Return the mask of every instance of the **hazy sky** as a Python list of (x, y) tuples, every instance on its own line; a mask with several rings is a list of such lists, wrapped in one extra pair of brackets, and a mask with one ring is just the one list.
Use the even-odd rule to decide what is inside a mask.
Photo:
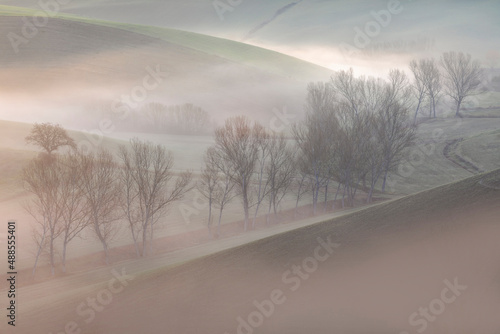
[[(433, 54), (451, 50), (463, 50), (482, 57), (488, 49), (500, 49), (500, 2), (495, 0), (418, 0), (367, 0), (355, 1), (339, 0), (335, 1), (315, 0), (243, 0), (232, 6), (225, 0), (178, 0), (122, 1), (115, 0), (93, 1), (74, 0), (60, 10), (94, 18), (124, 22), (175, 28), (214, 35), (263, 46), (297, 56), (333, 69), (357, 62), (363, 63), (362, 59), (370, 55), (384, 55)], [(0, 3), (36, 7), (35, 1), (11, 1)], [(345, 57), (345, 49), (341, 45), (351, 45), (358, 52)], [(366, 39), (359, 37), (359, 32), (373, 34)], [(389, 16), (384, 15), (391, 9)]]
[[(60, 11), (96, 19), (181, 29), (241, 41), (284, 53), (334, 70), (354, 68), (356, 74), (384, 76), (391, 67), (405, 68), (411, 58), (423, 56), (438, 56), (445, 51), (455, 50), (470, 53), (480, 59), (493, 50), (500, 50), (500, 0), (467, 1), (397, 0), (328, 1), (324, 0), (245, 0), (229, 2), (225, 0), (171, 0), (123, 1), (115, 0), (93, 1), (73, 0), (60, 7)], [(142, 38), (130, 40), (105, 38), (103, 34), (96, 31), (88, 35), (100, 37), (93, 39), (87, 50), (80, 49), (88, 40), (77, 41), (55, 38), (62, 51), (58, 56), (70, 61), (64, 64), (54, 58), (42, 37), (29, 42), (32, 49), (11, 58), (9, 66), (15, 68), (14, 77), (3, 74), (3, 102), (8, 94), (10, 108), (16, 108), (16, 114), (4, 108), (1, 117), (35, 114), (32, 110), (49, 106), (58, 112), (49, 114), (51, 118), (59, 118), (81, 102), (59, 108), (65, 97), (75, 101), (112, 98), (118, 93), (101, 89), (100, 85), (107, 87), (124, 84), (124, 91), (130, 90), (121, 76), (137, 81), (144, 69), (143, 59), (159, 62), (167, 49), (174, 58), (186, 61), (182, 51), (164, 46), (152, 46), (158, 50), (142, 50), (137, 48)], [(171, 95), (160, 102), (171, 103), (195, 102), (215, 113), (222, 109), (226, 112), (240, 112), (246, 107), (268, 110), (285, 107), (279, 98), (272, 97), (273, 102), (266, 105), (252, 105), (260, 99), (252, 97), (242, 100), (240, 92), (279, 90), (284, 93), (285, 87), (260, 73), (251, 75), (248, 68), (225, 69), (225, 64), (210, 68), (207, 63), (215, 66), (213, 59), (185, 63), (173, 68), (178, 71), (175, 87), (164, 87)], [(30, 0), (2, 0), (0, 4), (31, 7), (40, 10), (38, 2)], [(244, 73), (252, 78), (246, 86), (239, 83), (234, 88), (230, 78), (239, 78)], [(294, 87), (293, 94), (297, 99), (290, 108), (301, 109), (297, 90), (305, 91), (303, 85)], [(43, 79), (43, 104), (32, 97), (41, 92), (35, 83)], [(71, 83), (73, 79), (87, 87), (74, 87)], [(23, 88), (22, 92), (9, 91), (17, 85)], [(24, 93), (31, 97), (30, 103), (21, 97)], [(125, 45), (131, 45), (133, 49), (119, 51)], [(61, 94), (61, 89), (71, 89), (70, 94)], [(262, 87), (262, 82), (268, 82), (270, 89)], [(196, 77), (195, 73), (206, 73), (202, 78)], [(72, 31), (73, 36), (83, 35), (78, 31)], [(238, 93), (228, 93), (233, 87)], [(3, 44), (7, 52), (10, 46)], [(85, 71), (82, 76), (77, 69)], [(109, 78), (118, 81), (110, 83)], [(206, 101), (210, 94), (212, 101)], [(98, 78), (100, 70), (104, 74)]]

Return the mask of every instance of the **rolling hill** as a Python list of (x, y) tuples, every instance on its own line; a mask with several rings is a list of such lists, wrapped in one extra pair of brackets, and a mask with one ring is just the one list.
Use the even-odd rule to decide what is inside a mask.
[[(127, 105), (136, 108), (143, 103), (155, 101), (170, 104), (194, 103), (206, 109), (218, 120), (234, 114), (250, 113), (257, 119), (266, 122), (273, 117), (273, 109), (288, 106), (295, 113), (301, 112), (306, 83), (313, 80), (327, 80), (330, 74), (329, 70), (286, 55), (245, 44), (199, 34), (176, 30), (92, 20), (65, 15), (55, 18), (50, 18), (44, 27), (40, 27), (32, 37), (14, 47), (8, 38), (0, 40), (0, 62), (4, 67), (0, 76), (2, 100), (17, 111), (3, 109), (0, 118), (15, 120), (28, 116), (46, 120), (63, 119), (65, 124), (76, 127), (79, 122), (73, 111), (79, 111), (80, 124), (98, 123), (98, 116), (85, 117), (83, 111), (96, 105), (118, 100), (125, 95), (130, 96), (145, 83), (145, 77), (152, 71), (160, 77), (155, 88), (146, 91), (146, 96), (140, 96)], [(0, 33), (7, 35), (13, 33), (22, 37), (24, 20), (35, 11), (0, 5)], [(68, 112), (72, 112), (72, 117), (63, 117)]]
[[(425, 55), (436, 55), (448, 50), (464, 50), (482, 59), (488, 50), (497, 50), (500, 46), (495, 38), (500, 32), (497, 18), (500, 11), (499, 3), (495, 0), (467, 1), (440, 0), (400, 1), (401, 12), (392, 16), (388, 23), (356, 57), (344, 57), (339, 47), (342, 43), (353, 45), (356, 27), (364, 29), (366, 23), (374, 20), (372, 13), (386, 10), (389, 2), (385, 0), (339, 1), (307, 0), (245, 1), (230, 3), (224, 0), (214, 1), (185, 0), (181, 2), (172, 0), (124, 1), (114, 0), (96, 1), (75, 0), (61, 7), (61, 11), (94, 19), (164, 27), (196, 32), (250, 43), (272, 49), (333, 68), (356, 65), (372, 71), (384, 66), (384, 71), (399, 62), (401, 57), (413, 57), (418, 54)], [(26, 0), (5, 0), (1, 3), (38, 9), (37, 4)], [(227, 5), (217, 13), (215, 3)]]
[[(37, 307), (43, 300), (33, 297), (26, 304), (26, 320), (19, 330), (27, 334), (35, 328), (46, 331), (54, 331), (73, 321), (79, 325), (83, 333), (134, 333), (138, 331), (173, 333), (236, 333), (239, 325), (262, 333), (302, 333), (307, 330), (313, 333), (341, 332), (346, 333), (396, 333), (420, 328), (422, 323), (408, 322), (414, 312), (440, 298), (440, 291), (455, 282), (455, 297), (452, 304), (447, 298), (446, 313), (432, 313), (438, 316), (425, 323), (433, 332), (444, 333), (451, 330), (455, 333), (491, 333), (500, 326), (498, 318), (494, 315), (500, 304), (499, 291), (498, 241), (500, 205), (500, 170), (491, 172), (385, 203), (344, 216), (262, 239), (231, 249), (217, 252), (216, 246), (198, 259), (184, 263), (185, 259), (193, 256), (195, 248), (165, 257), (150, 259), (159, 267), (144, 273), (144, 264), (129, 262), (115, 265), (116, 270), (130, 274), (128, 284), (87, 323), (83, 314), (74, 312), (86, 296), (98, 295), (111, 275), (107, 269), (65, 278), (58, 282), (47, 282), (25, 288), (35, 297), (40, 291), (52, 291), (50, 307)], [(274, 306), (270, 305), (266, 300), (274, 300)]]

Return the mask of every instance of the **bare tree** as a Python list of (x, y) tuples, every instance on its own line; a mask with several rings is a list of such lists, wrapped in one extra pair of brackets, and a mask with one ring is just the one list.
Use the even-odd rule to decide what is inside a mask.
[(73, 239), (79, 236), (82, 230), (88, 226), (89, 214), (82, 188), (82, 170), (79, 159), (75, 153), (70, 152), (64, 155), (56, 155), (52, 157), (44, 156), (35, 159), (23, 170), (22, 177), (26, 189), (35, 195), (34, 199), (25, 206), (28, 212), (33, 216), (40, 227), (40, 231), (34, 231), (34, 236), (38, 247), (33, 270), (34, 276), (39, 257), (45, 246), (49, 255), (51, 271), (54, 275), (55, 263), (55, 242), (56, 238), (62, 238), (62, 270), (66, 273), (66, 262), (68, 246)]
[(60, 186), (60, 195), (61, 201), (57, 204), (61, 207), (62, 213), (62, 231), (61, 236), (63, 240), (62, 261), (62, 267), (64, 274), (66, 271), (66, 267), (67, 249), (70, 242), (75, 238), (79, 236), (83, 229), (87, 227), (89, 223), (89, 212), (87, 203), (83, 192), (83, 180), (82, 169), (77, 155), (71, 152), (58, 158), (57, 163), (60, 164), (59, 172)]
[[(354, 77), (354, 72), (352, 68), (350, 68), (349, 71), (340, 71), (334, 74), (331, 78), (330, 83), (336, 95), (340, 96), (345, 102), (345, 104), (349, 106), (356, 115), (360, 112), (360, 105), (364, 88), (363, 86), (364, 82), (359, 80)], [(330, 96), (330, 104), (332, 98), (334, 98)]]
[(27, 143), (36, 145), (45, 150), (49, 155), (53, 152), (64, 146), (69, 146), (72, 148), (76, 148), (76, 145), (73, 139), (69, 136), (64, 128), (57, 124), (46, 123), (38, 124), (40, 123), (35, 123), (29, 134), (25, 139)]
[(200, 180), (197, 184), (197, 188), (200, 193), (208, 200), (208, 209), (209, 207), (207, 227), (211, 234), (212, 216), (212, 209), (217, 188), (219, 184), (221, 178), (220, 171), (221, 163), (216, 151), (214, 147), (209, 147), (206, 152), (204, 158), (204, 166), (202, 169)]
[(227, 204), (229, 204), (232, 200), (237, 194), (234, 192), (235, 184), (233, 181), (234, 177), (234, 171), (225, 169), (225, 165), (221, 164), (222, 169), (221, 172), (222, 174), (214, 192), (214, 203), (219, 209), (219, 214), (217, 227), (216, 236), (220, 236), (220, 229), (223, 211)]
[(188, 103), (177, 107), (173, 109), (173, 114), (176, 120), (179, 127), (184, 134), (195, 134), (206, 133), (210, 128), (210, 117), (209, 113), (200, 107)]
[[(130, 153), (124, 153), (128, 150), (125, 146), (120, 148), (120, 158), (123, 164), (123, 168), (127, 169), (133, 183), (130, 187), (136, 191), (135, 195), (130, 196), (127, 206), (127, 211), (134, 212), (140, 217), (140, 229), (142, 236), (142, 256), (146, 256), (148, 251), (147, 247), (149, 243), (149, 252), (152, 252), (152, 243), (154, 235), (154, 227), (165, 215), (170, 204), (181, 199), (189, 189), (189, 185), (191, 181), (191, 173), (187, 172), (181, 173), (171, 185), (175, 175), (172, 169), (174, 161), (172, 153), (168, 151), (161, 145), (155, 145), (149, 142), (143, 142), (137, 139), (133, 139), (130, 143)], [(128, 224), (132, 227), (136, 218), (135, 215), (131, 223), (130, 219)]]
[(377, 141), (381, 144), (382, 152), (384, 158), (383, 163), (383, 178), (382, 191), (385, 191), (387, 177), (389, 172), (396, 169), (403, 159), (405, 150), (412, 145), (416, 135), (416, 125), (409, 123), (409, 109), (398, 103), (396, 103), (381, 110), (377, 116)]
[[(407, 125), (407, 114), (411, 104), (411, 87), (408, 79), (403, 71), (395, 69), (389, 72), (388, 81), (372, 78), (354, 78), (352, 70), (348, 72), (342, 71), (332, 76), (331, 83), (337, 96), (334, 110), (336, 115), (338, 125), (335, 139), (338, 144), (337, 165), (333, 170), (336, 180), (344, 186), (342, 198), (347, 194), (348, 200), (352, 203), (361, 178), (364, 184), (368, 176), (370, 180), (370, 189), (368, 195), (370, 201), (377, 180), (383, 174), (384, 178), (383, 189), (389, 171), (399, 163), (401, 154), (410, 143), (414, 135), (413, 128)], [(434, 89), (434, 97), (440, 92), (433, 86), (424, 90)]]
[(141, 114), (146, 121), (148, 129), (153, 129), (157, 131), (164, 131), (168, 129), (171, 124), (169, 107), (163, 104), (156, 102), (152, 102), (145, 105), (141, 108)]
[(269, 181), (269, 199), (268, 216), (272, 209), (274, 210), (274, 214), (277, 215), (277, 208), (291, 186), (296, 173), (296, 156), (295, 151), (288, 143), (283, 133), (272, 133), (270, 137), (269, 152), (269, 161), (266, 172), (266, 176)]
[(311, 178), (311, 184), (313, 188), (313, 212), (315, 215), (316, 212), (320, 189), (325, 186), (331, 176), (331, 171), (335, 164), (336, 142), (335, 138), (338, 127), (338, 123), (333, 108), (333, 94), (330, 86), (323, 83), (313, 83), (308, 85), (308, 96), (306, 102), (306, 115), (303, 124), (295, 124), (292, 129), (295, 141), (298, 148), (301, 162), (302, 172)]
[[(382, 191), (385, 191), (385, 187), (387, 179), (388, 173), (399, 165), (405, 150), (412, 144), (415, 137), (416, 125), (409, 124), (409, 109), (411, 106), (411, 88), (405, 74), (398, 70), (391, 70), (389, 74), (389, 83), (387, 87), (383, 105), (375, 114), (376, 118), (374, 123), (377, 133), (377, 141), (381, 146), (384, 158), (383, 165), (383, 178)], [(428, 90), (434, 89), (433, 95), (436, 99), (439, 93), (436, 86), (430, 87), (429, 85)], [(431, 66), (432, 71), (438, 70)], [(435, 103), (432, 107), (435, 108)]]
[(255, 134), (258, 145), (258, 154), (256, 166), (256, 173), (257, 181), (256, 179), (255, 200), (255, 209), (254, 216), (252, 222), (252, 228), (255, 228), (255, 224), (259, 209), (262, 203), (267, 196), (270, 190), (270, 180), (266, 174), (267, 164), (268, 166), (271, 147), (271, 135), (265, 128), (261, 127), (257, 127), (255, 130)]
[(337, 118), (338, 125), (335, 138), (336, 146), (336, 163), (330, 172), (333, 178), (343, 185), (342, 200), (342, 204), (344, 207), (344, 200), (347, 195), (348, 205), (354, 205), (354, 199), (361, 181), (366, 174), (366, 165), (365, 161), (366, 157), (367, 131), (369, 124), (366, 119), (371, 115), (367, 110), (362, 109), (356, 115), (348, 104), (342, 103), (336, 107), (335, 114)]
[(118, 227), (115, 223), (120, 217), (118, 210), (119, 206), (120, 187), (117, 181), (118, 177), (118, 172), (112, 154), (108, 151), (102, 149), (95, 153), (79, 153), (79, 163), (82, 170), (82, 190), (86, 200), (88, 208), (89, 223), (98, 240), (102, 243), (106, 264), (109, 264), (109, 243), (115, 235)]
[(197, 106), (190, 103), (179, 105), (168, 106), (157, 102), (153, 102), (145, 105), (138, 116), (142, 118), (138, 121), (146, 128), (154, 131), (165, 132), (176, 134), (186, 134), (197, 135), (207, 133), (213, 129), (212, 127), (210, 114), (205, 110)]
[(244, 229), (246, 231), (248, 227), (250, 202), (250, 187), (258, 156), (259, 144), (257, 135), (259, 130), (262, 126), (256, 123), (252, 126), (247, 118), (243, 116), (240, 116), (227, 119), (225, 125), (215, 130), (215, 148), (223, 161), (227, 165), (227, 169), (232, 171), (233, 181), (237, 186), (242, 199), (245, 218)]
[(225, 162), (223, 158), (216, 149), (213, 146), (207, 149), (204, 159), (205, 164), (198, 187), (203, 196), (209, 200), (209, 231), (210, 231), (212, 211), (212, 207), (218, 207), (219, 211), (217, 229), (215, 235), (220, 237), (220, 229), (223, 211), (227, 204), (229, 204), (236, 195), (234, 191), (235, 184), (234, 179), (234, 170), (232, 170), (230, 165)]
[(424, 75), (422, 60), (416, 61), (418, 60), (412, 60), (409, 66), (412, 73), (413, 73), (414, 79), (412, 83), (413, 94), (417, 101), (417, 105), (415, 110), (414, 119), (414, 123), (416, 123), (416, 119), (420, 108), (425, 97), (427, 93), (427, 89), (424, 82), (424, 78), (425, 74)]
[(297, 166), (297, 171), (295, 176), (292, 182), (292, 186), (296, 188), (295, 202), (294, 217), (297, 217), (298, 206), (299, 202), (303, 196), (307, 194), (312, 188), (308, 175), (304, 171), (308, 169), (303, 165), (307, 165), (307, 162), (302, 155), (299, 154), (294, 162)]
[[(376, 158), (373, 154), (374, 144), (369, 141), (371, 135), (369, 128), (372, 115), (398, 95), (403, 88), (406, 78), (401, 71), (392, 71), (390, 76), (393, 95), (388, 94), (390, 86), (380, 78), (367, 77), (355, 78), (352, 68), (348, 71), (341, 71), (334, 74), (330, 80), (336, 96), (335, 113), (339, 125), (336, 136), (337, 150), (337, 166), (331, 172), (334, 179), (339, 183), (335, 197), (336, 199), (342, 186), (342, 206), (347, 195), (349, 203), (353, 204), (360, 180), (366, 185), (366, 178), (374, 175), (369, 167), (370, 158)], [(328, 183), (325, 187), (325, 210), (327, 198)], [(367, 149), (370, 143), (372, 144), (372, 150)], [(372, 164), (375, 159), (371, 159)]]
[(38, 248), (32, 274), (35, 275), (37, 264), (44, 246), (47, 245), (48, 249), (51, 273), (53, 276), (55, 273), (55, 241), (63, 231), (61, 224), (63, 213), (59, 204), (63, 199), (61, 198), (59, 172), (59, 165), (52, 159), (44, 157), (34, 159), (23, 169), (21, 177), (25, 189), (34, 195), (33, 199), (25, 205), (25, 208), (41, 228), (41, 232), (36, 240)]
[(460, 52), (445, 52), (441, 58), (441, 65), (444, 70), (446, 93), (455, 101), (456, 107), (456, 116), (459, 116), (460, 107), (463, 101), (469, 96), (473, 95), (481, 83), (482, 72), (480, 62), (472, 59), (471, 55)]
[(134, 178), (134, 164), (132, 155), (128, 149), (124, 146), (120, 146), (118, 155), (123, 165), (119, 173), (119, 179), (121, 192), (120, 201), (120, 207), (127, 222), (134, 244), (136, 255), (139, 258), (141, 253), (138, 244), (140, 237), (142, 225), (141, 222), (141, 207), (137, 203), (139, 195), (139, 190)]
[(438, 66), (434, 58), (429, 58), (427, 59), (422, 59), (420, 63), (421, 70), (423, 71), (423, 81), (426, 88), (426, 92), (429, 99), (430, 104), (429, 117), (436, 117), (436, 106), (438, 101), (441, 94), (442, 87), (441, 76)]

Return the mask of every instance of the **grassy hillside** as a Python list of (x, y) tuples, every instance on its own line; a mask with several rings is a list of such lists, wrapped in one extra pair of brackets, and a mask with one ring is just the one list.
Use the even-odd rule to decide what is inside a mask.
[[(120, 23), (94, 19), (67, 14), (58, 14), (56, 18), (67, 20), (120, 29), (137, 33), (156, 38), (179, 46), (186, 47), (211, 55), (223, 58), (230, 61), (250, 66), (282, 76), (302, 80), (303, 78), (328, 77), (327, 69), (287, 55), (258, 47), (226, 39), (180, 30), (142, 25)], [(5, 16), (28, 16), (33, 15), (37, 12), (33, 9), (10, 6), (0, 5), (0, 15)]]
[[(338, 48), (341, 43), (353, 44), (355, 26), (363, 29), (365, 24), (373, 19), (371, 13), (387, 9), (387, 1), (382, 0), (362, 1), (325, 1), (321, 0), (295, 1), (280, 0), (274, 1), (244, 1), (230, 7), (221, 20), (211, 1), (186, 0), (181, 2), (172, 0), (124, 1), (116, 0), (94, 1), (81, 1), (75, 0), (61, 8), (65, 12), (104, 20), (158, 26), (190, 31), (237, 40), (245, 39), (250, 43), (267, 47), (304, 59), (309, 59), (327, 66), (345, 65), (391, 67), (398, 61), (397, 57), (413, 57), (417, 55), (436, 55), (444, 51), (463, 50), (483, 59), (487, 51), (499, 49), (498, 41), (493, 37), (499, 34), (500, 28), (498, 22), (499, 4), (496, 0), (466, 1), (441, 1), (425, 0), (417, 2), (401, 1), (402, 12), (391, 16), (390, 22), (370, 42), (359, 57), (344, 57)], [(37, 8), (36, 3), (25, 0), (3, 0), (5, 4)], [(362, 63), (364, 58), (369, 58), (370, 64)]]
[[(142, 86), (149, 69), (158, 69), (161, 74), (159, 85), (147, 92), (147, 98), (132, 102), (129, 106), (135, 109), (148, 102), (159, 102), (169, 105), (191, 103), (198, 105), (206, 110), (218, 121), (235, 114), (247, 114), (267, 124), (275, 117), (273, 110), (287, 108), (292, 115), (297, 116), (302, 113), (306, 84), (312, 80), (327, 80), (330, 74), (329, 70), (279, 53), (228, 40), (175, 30), (100, 21), (61, 14), (59, 18), (51, 18), (46, 26), (40, 29), (36, 35), (18, 46), (17, 54), (7, 38), (0, 40), (0, 60), (5, 66), (0, 75), (0, 95), (8, 104), (18, 106), (16, 114), (6, 110), (0, 111), (0, 119), (18, 120), (36, 113), (39, 119), (54, 119), (54, 114), (62, 115), (72, 110), (80, 111), (65, 124), (75, 127), (81, 124), (97, 124), (100, 117), (87, 113), (85, 109), (97, 105), (108, 105), (125, 95), (129, 95)], [(12, 32), (22, 36), (23, 22), (19, 15), (29, 18), (32, 11), (1, 5), (0, 33), (6, 35)]]

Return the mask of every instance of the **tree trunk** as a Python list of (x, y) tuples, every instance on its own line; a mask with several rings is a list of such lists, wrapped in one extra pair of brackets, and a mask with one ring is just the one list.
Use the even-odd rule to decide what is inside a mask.
[(416, 124), (417, 115), (418, 113), (421, 102), (421, 99), (419, 99), (415, 112), (414, 119), (414, 124)]
[(328, 192), (328, 182), (325, 187), (324, 200), (324, 212), (328, 211), (327, 210), (327, 206)]
[(105, 264), (108, 265), (109, 265), (109, 260), (108, 247), (106, 243), (104, 242), (102, 242), (105, 256)]
[(245, 215), (244, 220), (244, 231), (246, 232), (248, 228), (249, 216), (249, 209), (248, 196), (245, 189), (243, 194), (243, 198), (244, 214)]
[(136, 256), (139, 257), (140, 257), (140, 252), (138, 244), (137, 235), (136, 237), (135, 233), (133, 229), (133, 227), (131, 224), (131, 231), (133, 239), (135, 249), (136, 253)]
[(339, 191), (340, 191), (341, 184), (339, 181), (338, 185), (334, 199), (332, 206), (332, 210), (335, 210), (335, 202), (337, 199)]
[(143, 222), (142, 240), (142, 256), (145, 257), (147, 253), (147, 233), (148, 221), (148, 217), (146, 217), (146, 221), (144, 224)]
[(63, 273), (66, 273), (66, 255), (67, 245), (67, 241), (65, 240), (63, 245), (62, 262), (62, 269)]
[(460, 116), (460, 113), (459, 113), (462, 100), (463, 99), (459, 99), (457, 102), (456, 115), (454, 116)]
[(35, 260), (34, 266), (32, 271), (32, 275), (33, 279), (35, 277), (36, 269), (39, 258), (40, 255), (43, 248), (43, 245), (45, 240), (46, 230), (44, 230), (42, 237), (42, 239), (38, 248), (38, 249)]
[(51, 235), (49, 250), (50, 260), (51, 273), (53, 277), (55, 275), (55, 271), (54, 254), (54, 239)]
[(256, 218), (257, 218), (259, 208), (260, 208), (261, 201), (259, 200), (258, 200), (255, 211), (254, 216), (252, 222), (252, 229), (255, 229)]
[(299, 185), (299, 188), (297, 193), (296, 202), (294, 213), (294, 218), (297, 218), (297, 213), (298, 205), (300, 198), (301, 191), (303, 184), (303, 179), (302, 179)]
[(272, 194), (271, 197), (269, 201), (268, 212), (266, 216), (266, 225), (270, 224), (269, 223), (269, 217), (271, 212), (272, 206)]
[(94, 227), (99, 240), (103, 246), (104, 251), (105, 255), (105, 262), (107, 266), (109, 264), (108, 257), (108, 253), (107, 249), (108, 247), (106, 241), (104, 237), (100, 231), (99, 224), (98, 226), (97, 220), (94, 220)]
[(382, 192), (385, 192), (386, 183), (388, 174), (388, 170), (386, 169), (384, 173), (382, 188)]
[(244, 222), (244, 231), (246, 232), (248, 228), (249, 214), (248, 192), (248, 189), (245, 181), (243, 178), (242, 192), (243, 197), (244, 215), (245, 215)]
[(154, 233), (154, 229), (153, 220), (151, 220), (150, 227), (150, 232), (149, 249), (149, 255), (152, 255), (153, 253), (153, 247)]
[(210, 194), (209, 197), (209, 205), (208, 222), (208, 226), (209, 234), (212, 235), (211, 231), (212, 217), (212, 194)]
[(219, 212), (219, 216), (217, 228), (217, 231), (216, 234), (218, 238), (220, 235), (220, 231), (221, 221), (223, 210), (223, 206), (221, 206)]

